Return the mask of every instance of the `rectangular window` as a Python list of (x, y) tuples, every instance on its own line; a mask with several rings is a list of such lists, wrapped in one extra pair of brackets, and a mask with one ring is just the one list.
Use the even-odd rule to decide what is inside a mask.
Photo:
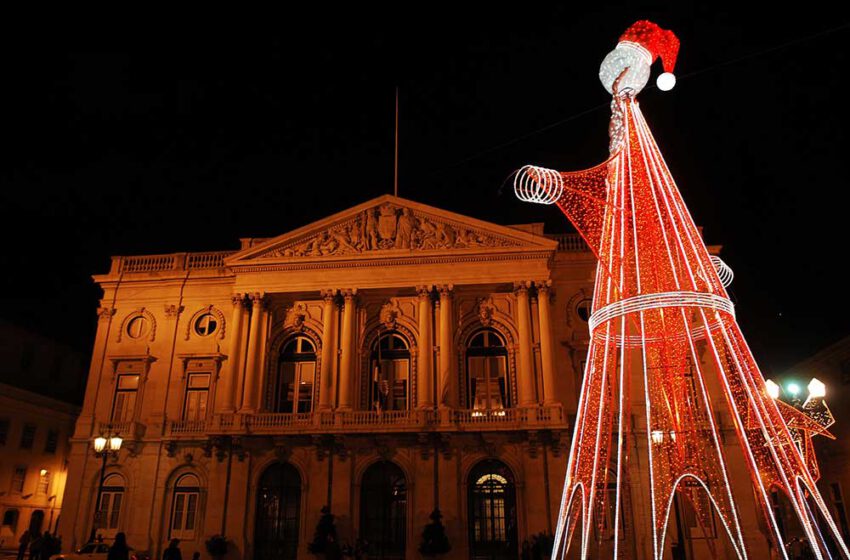
[(36, 431), (36, 425), (31, 423), (26, 423), (23, 428), (20, 443), (20, 449), (32, 449), (33, 447)]
[(58, 431), (54, 429), (48, 431), (45, 446), (44, 452), (48, 454), (55, 454), (57, 449), (58, 443)]
[(310, 412), (312, 408), (312, 399), (316, 362), (312, 361), (301, 361), (299, 362), (284, 362), (281, 366), (280, 389), (282, 393), (279, 400), (282, 407), (281, 412)]
[(172, 513), (171, 534), (171, 538), (179, 538), (185, 540), (190, 540), (194, 538), (195, 521), (196, 519), (199, 494), (195, 491), (191, 492), (177, 492), (174, 496), (174, 504)]
[(27, 466), (16, 466), (13, 473), (11, 484), (11, 492), (14, 493), (19, 494), (23, 493), (27, 470)]
[(111, 418), (111, 422), (131, 422), (134, 418), (136, 400), (139, 384), (139, 374), (123, 374), (118, 376), (116, 386), (116, 390)]
[(184, 420), (203, 420), (206, 418), (211, 375), (208, 373), (190, 373), (187, 380), (186, 393), (183, 416)]
[(104, 491), (101, 498), (101, 502), (98, 517), (99, 522), (98, 527), (105, 529), (117, 529), (123, 495), (123, 491)]
[(506, 361), (504, 356), (469, 356), (469, 367), (471, 408), (477, 410), (499, 410), (508, 406), (506, 379)]
[(5, 445), (7, 441), (10, 425), (10, 420), (6, 418), (2, 418), (0, 421), (0, 445)]
[(46, 472), (42, 475), (40, 474), (37, 490), (37, 493), (43, 495), (47, 495), (49, 490), (50, 482), (51, 477), (49, 472)]

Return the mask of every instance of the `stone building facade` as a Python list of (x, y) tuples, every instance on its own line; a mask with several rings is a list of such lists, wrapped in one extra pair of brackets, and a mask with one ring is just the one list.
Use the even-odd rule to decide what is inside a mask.
[(0, 383), (0, 516), (0, 549), (15, 549), (24, 531), (39, 532), (55, 532), (60, 516), (68, 471), (69, 442), (79, 410), (76, 406), (25, 390)]
[[(576, 410), (588, 340), (587, 324), (597, 261), (577, 235), (544, 236), (542, 225), (501, 226), (387, 195), (271, 239), (243, 239), (240, 251), (113, 257), (111, 271), (94, 277), (103, 292), (85, 400), (72, 442), (65, 510), (59, 530), (67, 549), (85, 543), (94, 525), (101, 465), (92, 452), (92, 438), (117, 433), (125, 439), (121, 452), (107, 466), (96, 531), (107, 538), (124, 530), (132, 546), (158, 556), (171, 538), (181, 538), (184, 555), (201, 550), (210, 535), (226, 535), (231, 559), (305, 558), (324, 505), (335, 515), (339, 542), (354, 544), (359, 536), (370, 543), (370, 558), (415, 558), (429, 514), (439, 507), (452, 548), (447, 558), (518, 558), (524, 542), (541, 533), (554, 533), (566, 469), (571, 421)], [(689, 537), (686, 514), (668, 538), (667, 550), (685, 538), (692, 558), (725, 547)], [(751, 495), (740, 508), (749, 543), (762, 547), (765, 533)], [(606, 519), (598, 519), (600, 550), (604, 549)], [(636, 512), (645, 497), (637, 486), (631, 499)], [(741, 461), (734, 476), (748, 477)]]

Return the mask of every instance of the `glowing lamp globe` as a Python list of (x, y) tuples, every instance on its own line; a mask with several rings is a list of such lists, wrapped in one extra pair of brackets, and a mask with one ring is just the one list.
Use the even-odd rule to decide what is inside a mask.
[(786, 389), (788, 393), (794, 396), (796, 396), (800, 394), (801, 390), (801, 388), (799, 384), (795, 382), (791, 382), (786, 385)]
[(93, 446), (95, 453), (99, 453), (103, 452), (106, 447), (107, 441), (105, 437), (100, 436), (93, 440)]
[(599, 74), (600, 80), (607, 91), (613, 94), (614, 82), (619, 78), (617, 86), (619, 92), (630, 90), (636, 95), (645, 87), (649, 79), (652, 60), (651, 53), (641, 46), (635, 43), (622, 41), (604, 59), (600, 67)]
[(809, 397), (812, 398), (824, 398), (826, 393), (825, 389), (825, 384), (816, 378), (812, 378), (812, 379), (808, 385)]
[(670, 91), (674, 87), (676, 83), (676, 79), (674, 74), (669, 72), (664, 72), (657, 77), (656, 84), (659, 89), (663, 91)]
[(765, 382), (767, 392), (769, 396), (773, 399), (778, 399), (780, 395), (780, 387), (773, 381), (768, 378)]

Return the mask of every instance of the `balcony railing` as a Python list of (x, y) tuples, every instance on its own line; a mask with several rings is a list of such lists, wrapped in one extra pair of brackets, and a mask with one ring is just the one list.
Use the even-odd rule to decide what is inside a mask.
[(589, 252), (590, 250), (583, 238), (578, 233), (566, 233), (562, 234), (548, 234), (545, 236), (558, 242), (558, 251), (565, 252)]
[(208, 434), (249, 434), (253, 433), (280, 434), (289, 433), (392, 432), (424, 430), (435, 431), (494, 431), (566, 427), (566, 418), (560, 405), (549, 406), (487, 410), (448, 409), (443, 410), (361, 411), (319, 411), (312, 413), (291, 413), (217, 414), (205, 421), (176, 420), (169, 423), (168, 434), (175, 437), (195, 437)]
[(121, 421), (119, 422), (102, 422), (98, 423), (96, 432), (107, 436), (112, 434), (116, 434), (127, 440), (134, 440), (141, 439), (145, 433), (145, 425), (134, 421)]
[(224, 268), (224, 259), (228, 256), (235, 253), (235, 251), (214, 251), (216, 252), (180, 253), (157, 255), (127, 256), (114, 256), (111, 273), (145, 273), (192, 270), (215, 269)]

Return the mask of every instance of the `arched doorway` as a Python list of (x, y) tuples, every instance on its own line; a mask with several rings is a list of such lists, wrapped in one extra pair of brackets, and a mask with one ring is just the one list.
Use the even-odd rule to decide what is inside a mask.
[(257, 490), (257, 504), (255, 524), (254, 555), (255, 560), (295, 559), (297, 557), (299, 529), (301, 486), (301, 479), (299, 473), (291, 464), (275, 463), (266, 469), (261, 478)]
[(406, 538), (406, 516), (407, 500), (405, 475), (397, 465), (388, 461), (380, 461), (369, 467), (364, 474), (361, 483), (360, 508), (360, 537), (365, 539), (369, 544), (369, 558), (392, 560), (405, 558)]
[(42, 529), (45, 515), (43, 510), (36, 510), (31, 514), (29, 530), (31, 534), (41, 534)]
[(513, 474), (505, 464), (498, 460), (488, 459), (480, 463), (471, 471), (468, 482), (468, 512), (470, 556), (473, 560), (504, 560), (517, 558), (518, 553), (517, 540), (517, 523), (515, 482)]

